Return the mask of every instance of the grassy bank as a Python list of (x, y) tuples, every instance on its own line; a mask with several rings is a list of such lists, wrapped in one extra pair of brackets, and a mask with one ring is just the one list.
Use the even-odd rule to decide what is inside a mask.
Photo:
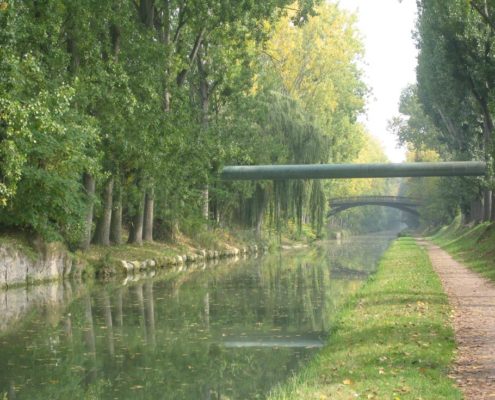
[(447, 375), (454, 353), (455, 345), (449, 319), (450, 309), (438, 278), (433, 271), (426, 252), (410, 238), (401, 238), (394, 243), (382, 259), (377, 273), (358, 293), (337, 318), (328, 344), (308, 367), (272, 394), (271, 399), (447, 399), (462, 399), (461, 395)]
[[(232, 257), (238, 255), (263, 253), (276, 249), (282, 250), (302, 246), (315, 240), (310, 234), (295, 235), (293, 231), (286, 230), (280, 235), (270, 232), (264, 232), (261, 238), (256, 236), (253, 230), (211, 228), (198, 230), (191, 237), (180, 233), (171, 241), (157, 241), (132, 244), (124, 243), (120, 245), (102, 246), (93, 244), (86, 250), (70, 251), (65, 244), (58, 242), (47, 243), (29, 233), (21, 232), (0, 232), (0, 259), (7, 254), (15, 254), (17, 259), (27, 258), (31, 262), (44, 261), (48, 246), (52, 257), (61, 261), (56, 267), (62, 271), (65, 267), (63, 263), (65, 258), (70, 258), (77, 267), (72, 268), (71, 274), (93, 279), (94, 277), (106, 279), (116, 275), (127, 275), (131, 272), (151, 269), (159, 269), (190, 262)], [(36, 279), (32, 279), (33, 271), (48, 269), (43, 267), (34, 266), (28, 269), (32, 275), (27, 274), (26, 267), (20, 274), (12, 269), (7, 274), (0, 276), (0, 288), (20, 286), (59, 279), (51, 275), (46, 278), (36, 275)]]
[(235, 248), (256, 244), (260, 244), (253, 235), (242, 234), (243, 232), (235, 234), (226, 230), (219, 230), (205, 231), (193, 238), (183, 235), (179, 235), (174, 242), (163, 242), (159, 241), (151, 242), (143, 242), (142, 245), (125, 243), (121, 245), (104, 246), (92, 245), (86, 252), (81, 252), (85, 258), (91, 261), (96, 261), (107, 258), (130, 260), (139, 260), (152, 259), (162, 256), (172, 256), (181, 255), (187, 253), (195, 253), (198, 249), (202, 249), (222, 251), (235, 247)]
[(470, 226), (462, 225), (459, 216), (452, 224), (439, 230), (431, 239), (435, 243), (451, 254), (456, 260), (460, 261), (473, 270), (494, 281), (495, 281), (495, 224), (487, 222), (478, 225)]

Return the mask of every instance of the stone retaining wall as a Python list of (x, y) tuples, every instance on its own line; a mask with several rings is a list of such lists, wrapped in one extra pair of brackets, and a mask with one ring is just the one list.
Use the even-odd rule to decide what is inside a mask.
[(16, 285), (24, 285), (32, 282), (49, 281), (63, 278), (69, 275), (77, 266), (69, 252), (59, 243), (39, 244), (38, 254), (34, 255), (28, 254), (15, 246), (11, 244), (0, 244), (0, 288)]
[(215, 260), (224, 258), (228, 258), (268, 251), (268, 247), (264, 246), (265, 247), (254, 245), (249, 247), (237, 248), (233, 247), (227, 250), (220, 251), (206, 250), (198, 250), (193, 253), (189, 253), (181, 255), (160, 257), (140, 261), (124, 260), (120, 260), (116, 273), (122, 273), (126, 275), (133, 274), (137, 272), (155, 269), (169, 268), (170, 267), (192, 263), (202, 262), (210, 260)]
[[(0, 244), (0, 289), (12, 286), (20, 286), (35, 282), (50, 281), (62, 279), (75, 272), (79, 274), (84, 266), (59, 243), (43, 244), (39, 243), (37, 251), (29, 254), (12, 244)], [(157, 257), (153, 259), (139, 260), (121, 260), (112, 266), (104, 266), (101, 271), (103, 276), (109, 274), (131, 275), (140, 271), (159, 269), (188, 264), (258, 253), (268, 251), (267, 247), (254, 245), (241, 248), (232, 247), (226, 250), (219, 251), (215, 250), (198, 250), (182, 255)]]

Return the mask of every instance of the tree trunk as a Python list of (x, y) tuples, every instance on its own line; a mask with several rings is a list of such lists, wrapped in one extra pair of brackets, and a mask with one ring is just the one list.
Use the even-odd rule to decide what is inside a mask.
[(171, 222), (170, 237), (170, 241), (174, 243), (178, 241), (179, 240), (180, 232), (179, 220), (178, 220), (177, 216), (174, 216)]
[(187, 68), (183, 68), (177, 75), (176, 80), (177, 86), (181, 87), (185, 83), (185, 79), (189, 68), (193, 66), (199, 52), (200, 46), (202, 46), (205, 33), (206, 33), (206, 29), (203, 27), (198, 33), (195, 40), (193, 47), (189, 55), (189, 65)]
[(117, 196), (113, 196), (113, 205), (111, 223), (110, 236), (110, 240), (113, 244), (120, 245), (122, 242), (122, 188), (118, 187), (116, 195)]
[(256, 208), (255, 206), (256, 212), (256, 216), (255, 227), (256, 237), (261, 239), (261, 232), (264, 214), (266, 205), (266, 196), (265, 192), (260, 185), (257, 185), (255, 194)]
[(103, 212), (100, 218), (97, 229), (95, 235), (95, 243), (105, 246), (108, 246), (110, 243), (110, 231), (112, 215), (113, 195), (113, 191), (114, 181), (112, 176), (106, 183), (104, 188), (103, 199)]
[(469, 220), (470, 224), (471, 222), (474, 223), (476, 222), (476, 202), (475, 200), (471, 200), (470, 205)]
[(141, 245), (143, 237), (144, 204), (145, 196), (143, 190), (136, 214), (133, 218), (132, 225), (130, 232), (128, 243)]
[(213, 203), (213, 218), (217, 225), (220, 226), (221, 222), (221, 215), (220, 211), (219, 202), (218, 198), (216, 198)]
[[(162, 38), (162, 42), (165, 47), (165, 51), (170, 51), (169, 44), (170, 46), (170, 0), (163, 0), (162, 4), (163, 8), (163, 19)], [(171, 96), (168, 85), (166, 81), (163, 93), (163, 109), (165, 113), (170, 112), (170, 108)], [(171, 57), (166, 57), (165, 68), (164, 67), (167, 78), (170, 74), (170, 65)], [(181, 30), (178, 26), (177, 31)]]
[[(209, 120), (208, 122), (209, 103), (210, 87), (207, 78), (206, 62), (203, 59), (202, 55), (205, 45), (202, 45), (203, 51), (198, 51), (197, 60), (198, 69), (199, 73), (199, 88), (201, 115), (201, 127), (203, 131), (205, 135), (208, 128)], [(209, 219), (209, 187), (207, 182), (202, 191), (202, 213), (203, 217), (207, 222)]]
[(483, 202), (483, 198), (479, 198), (475, 200), (475, 223), (479, 223), (483, 221), (483, 213), (484, 209)]
[(87, 210), (86, 214), (84, 230), (84, 234), (80, 244), (80, 248), (84, 250), (88, 249), (90, 244), (93, 219), (94, 202), (95, 186), (95, 180), (93, 176), (89, 173), (85, 173), (83, 177), (83, 183), (87, 198)]
[(202, 214), (204, 219), (207, 220), (209, 219), (209, 187), (207, 184), (203, 187), (202, 194)]
[(144, 219), (143, 238), (144, 241), (149, 241), (149, 242), (153, 241), (153, 233), (154, 211), (154, 188), (152, 187), (147, 191), (145, 199)]
[[(483, 110), (484, 122), (483, 130), (484, 136), (485, 160), (488, 164), (490, 162), (492, 153), (493, 142), (492, 138), (494, 127), (493, 122), (489, 108), (487, 102), (484, 102)], [(491, 218), (492, 210), (493, 206), (492, 201), (492, 193), (491, 186), (493, 178), (490, 173), (487, 177), (488, 183), (488, 188), (484, 192), (484, 216), (483, 221), (489, 221)]]
[(262, 210), (257, 213), (257, 217), (255, 231), (256, 236), (259, 240), (261, 237), (262, 228), (263, 214), (263, 210)]
[(452, 122), (445, 114), (441, 108), (437, 107), (435, 109), (439, 114), (447, 130), (452, 137), (458, 137), (458, 135), (457, 130)]
[(483, 201), (484, 205), (483, 216), (483, 221), (489, 221), (491, 220), (492, 208), (492, 191), (487, 189), (486, 189), (483, 194), (484, 198)]
[(153, 27), (154, 19), (154, 13), (155, 9), (154, 4), (154, 0), (141, 0), (139, 3), (139, 16), (141, 21), (147, 28), (151, 28)]

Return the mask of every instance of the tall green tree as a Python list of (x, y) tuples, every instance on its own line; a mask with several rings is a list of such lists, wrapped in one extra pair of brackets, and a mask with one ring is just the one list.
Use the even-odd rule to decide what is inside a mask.
[[(494, 32), (476, 7), (480, 2), (453, 1), (448, 3), (435, 0), (424, 0), (419, 3), (418, 44), (420, 49), (418, 70), (418, 95), (425, 112), (432, 120), (439, 131), (453, 159), (484, 159), (491, 164), (493, 156), (493, 121), (492, 116), (495, 60), (493, 50)], [(483, 197), (484, 205), (484, 219), (490, 219), (492, 208), (492, 182), (491, 178), (484, 183)]]

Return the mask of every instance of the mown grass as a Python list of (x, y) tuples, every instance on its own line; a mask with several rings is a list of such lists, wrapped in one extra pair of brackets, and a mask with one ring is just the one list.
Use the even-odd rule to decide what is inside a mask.
[(449, 253), (457, 260), (463, 263), (471, 269), (479, 273), (489, 279), (495, 282), (495, 224), (488, 222), (472, 226), (461, 225), (459, 217), (450, 225), (442, 229), (430, 239)]
[(410, 238), (401, 238), (394, 243), (382, 259), (377, 272), (349, 303), (337, 319), (327, 345), (310, 365), (284, 385), (273, 392), (270, 399), (448, 399), (461, 399), (462, 395), (448, 376), (455, 349), (453, 334), (449, 318), (450, 308), (437, 275), (433, 272), (427, 253)]

